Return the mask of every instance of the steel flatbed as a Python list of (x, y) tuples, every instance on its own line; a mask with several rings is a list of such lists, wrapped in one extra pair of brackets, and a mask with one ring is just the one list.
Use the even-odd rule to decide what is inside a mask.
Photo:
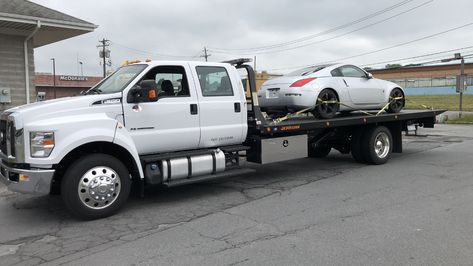
[(226, 62), (234, 65), (238, 69), (245, 69), (247, 73), (248, 129), (248, 135), (245, 145), (251, 148), (246, 152), (248, 161), (262, 164), (309, 156), (310, 157), (325, 157), (333, 148), (343, 153), (351, 153), (354, 159), (359, 162), (373, 164), (381, 164), (388, 161), (392, 152), (397, 153), (402, 153), (402, 132), (408, 130), (408, 126), (413, 125), (417, 127), (433, 128), (436, 121), (436, 116), (447, 110), (404, 110), (398, 113), (393, 113), (354, 111), (348, 114), (329, 119), (318, 119), (310, 114), (290, 115), (282, 119), (277, 119), (270, 118), (262, 112), (259, 106), (254, 71), (246, 59), (238, 59)]

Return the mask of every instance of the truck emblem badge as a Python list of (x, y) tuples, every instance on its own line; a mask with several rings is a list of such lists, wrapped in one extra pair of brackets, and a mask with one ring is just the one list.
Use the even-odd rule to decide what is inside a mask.
[(288, 147), (289, 145), (289, 144), (288, 140), (284, 140), (283, 143), (283, 147)]

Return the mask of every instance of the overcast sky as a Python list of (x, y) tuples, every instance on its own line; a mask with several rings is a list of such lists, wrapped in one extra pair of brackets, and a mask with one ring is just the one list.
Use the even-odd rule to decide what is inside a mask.
[[(58, 0), (34, 0), (34, 2), (90, 22), (99, 26), (94, 32), (35, 49), (36, 72), (52, 72), (51, 58), (56, 58), (56, 69), (59, 74), (78, 75), (77, 57), (84, 65), (84, 75), (102, 75), (97, 45), (101, 38), (111, 39), (111, 58), (114, 70), (126, 59), (204, 60), (201, 56), (204, 45), (210, 49), (209, 61), (219, 61), (240, 57), (257, 57), (257, 69), (277, 73), (289, 72), (296, 67), (335, 60), (362, 65), (382, 66), (386, 63), (373, 65), (381, 62), (472, 46), (472, 48), (458, 51), (467, 54), (473, 54), (473, 24), (433, 37), (403, 45), (408, 42), (459, 27), (473, 22), (473, 0), (386, 0), (382, 1), (370, 0), (274, 0), (270, 1), (238, 0), (173, 0), (136, 1), (122, 0), (105, 1), (89, 0), (74, 1)], [(406, 63), (418, 63), (452, 56), (453, 52), (395, 62)], [(387, 12), (377, 12), (389, 8)]]

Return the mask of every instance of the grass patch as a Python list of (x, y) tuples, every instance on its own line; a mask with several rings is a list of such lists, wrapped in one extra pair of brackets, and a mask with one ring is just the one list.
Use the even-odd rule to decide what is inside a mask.
[(463, 115), (462, 118), (458, 118), (445, 121), (449, 124), (473, 124), (473, 115)]
[[(459, 111), (459, 95), (427, 95), (425, 96), (406, 96), (406, 109), (423, 109), (422, 105), (426, 105), (435, 109), (447, 109), (451, 111)], [(463, 111), (473, 111), (473, 95), (463, 95)]]

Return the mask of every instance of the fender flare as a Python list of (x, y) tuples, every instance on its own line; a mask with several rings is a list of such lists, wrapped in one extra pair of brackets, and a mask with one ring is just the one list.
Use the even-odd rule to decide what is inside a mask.
[(112, 142), (117, 145), (122, 147), (128, 151), (133, 158), (139, 174), (141, 180), (145, 179), (144, 178), (144, 174), (143, 169), (139, 155), (133, 140), (131, 136), (124, 126), (120, 123), (117, 122), (115, 133), (114, 137)]

